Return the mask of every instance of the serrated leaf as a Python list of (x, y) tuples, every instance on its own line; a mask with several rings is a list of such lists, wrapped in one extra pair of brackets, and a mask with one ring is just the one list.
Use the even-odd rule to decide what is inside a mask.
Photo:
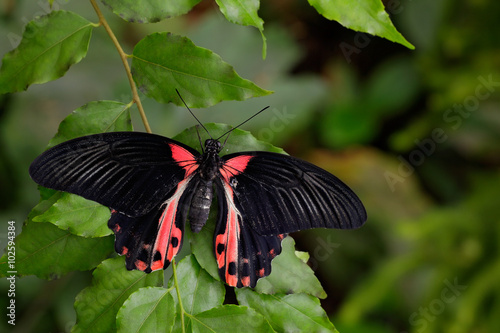
[(102, 0), (103, 3), (112, 9), (113, 13), (125, 20), (130, 22), (147, 23), (151, 23), (158, 22), (166, 18), (178, 16), (185, 14), (191, 10), (191, 9), (202, 0), (178, 0), (174, 1), (156, 0)]
[(77, 295), (75, 303), (75, 308), (77, 316), (77, 321), (75, 326), (73, 327), (72, 332), (111, 332), (116, 331), (116, 316), (120, 308), (130, 295), (138, 289), (148, 286), (161, 286), (163, 282), (163, 270), (156, 271), (149, 274), (137, 270), (129, 271), (125, 268), (125, 257), (118, 257), (111, 259), (105, 260), (94, 270), (92, 285), (86, 288)]
[[(16, 238), (16, 257), (15, 268), (19, 276), (32, 275), (45, 279), (56, 278), (69, 272), (77, 270), (88, 270), (93, 268), (114, 251), (113, 242), (113, 237), (95, 238), (85, 238), (73, 235), (67, 231), (62, 230), (50, 223), (36, 223), (30, 222), (33, 216), (39, 215), (49, 208), (61, 195), (58, 191), (50, 198), (39, 203), (30, 214), (21, 232)], [(0, 260), (0, 274), (5, 275), (7, 271), (12, 270), (7, 267), (7, 259), (5, 255)]]
[(270, 294), (281, 293), (306, 293), (321, 298), (326, 298), (326, 294), (319, 281), (314, 274), (313, 270), (295, 254), (295, 241), (289, 236), (282, 241), (282, 252), (272, 262), (272, 270), (269, 276), (258, 281), (255, 290), (260, 293)]
[(189, 322), (186, 324), (191, 326), (192, 332), (228, 332), (232, 333), (243, 332), (274, 332), (272, 328), (262, 315), (261, 315), (254, 310), (246, 307), (231, 305), (224, 305), (198, 314), (190, 318)]
[(188, 105), (194, 108), (211, 106), (223, 100), (243, 100), (253, 97), (262, 96), (272, 93), (260, 88), (250, 81), (243, 79), (235, 72), (234, 68), (222, 60), (218, 55), (207, 49), (195, 46), (188, 38), (168, 33), (155, 33), (145, 37), (135, 46), (132, 57), (132, 70), (135, 81), (140, 89), (148, 96), (162, 103), (174, 103), (178, 105), (183, 105), (175, 90), (177, 89)]
[(42, 83), (54, 80), (64, 75), (71, 65), (76, 64), (86, 55), (93, 27), (93, 23), (74, 13), (65, 11), (54, 11), (48, 15), (39, 17), (27, 24), (20, 45), (15, 49), (4, 56), (2, 67), (0, 71), (0, 94), (25, 90), (33, 83)]
[(84, 237), (104, 237), (113, 233), (107, 226), (107, 222), (110, 217), (110, 209), (97, 203), (76, 195), (68, 193), (62, 193), (59, 199), (44, 213), (33, 218), (33, 222), (50, 222), (62, 229), (70, 231), (73, 234)]
[(258, 0), (238, 1), (240, 0), (215, 0), (221, 11), (224, 15), (228, 21), (241, 25), (248, 26), (253, 26), (257, 28), (261, 34), (263, 42), (263, 49), (262, 54), (264, 59), (266, 56), (266, 39), (263, 32), (264, 28), (263, 26), (264, 22), (258, 15), (258, 11), (260, 6), (260, 1)]
[(403, 45), (411, 49), (415, 47), (411, 44), (396, 30), (384, 8), (382, 1), (378, 0), (363, 0), (353, 1), (333, 0), (329, 1), (321, 0), (308, 0), (309, 4), (315, 8), (321, 15), (330, 20), (334, 20), (346, 27), (353, 30), (367, 33), (385, 38), (389, 40)]
[[(190, 314), (196, 314), (218, 306), (222, 305), (224, 300), (225, 290), (223, 283), (215, 280), (200, 266), (193, 255), (189, 255), (177, 264), (177, 272), (182, 302), (184, 310)], [(177, 295), (174, 289), (172, 295), (177, 303)], [(169, 282), (169, 287), (173, 286), (173, 278)]]
[(173, 298), (167, 289), (159, 287), (146, 287), (140, 289), (135, 292), (124, 302), (117, 315), (117, 323), (118, 333), (142, 332), (146, 333), (153, 332), (170, 332), (173, 326), (175, 318), (175, 303)]
[(247, 288), (235, 290), (239, 304), (248, 306), (254, 309), (266, 318), (276, 332), (337, 332), (317, 298), (313, 296), (304, 294), (295, 294), (285, 295), (281, 294), (273, 295), (260, 294)]
[(75, 110), (60, 123), (57, 134), (53, 137), (49, 143), (50, 147), (71, 139), (87, 135), (107, 132), (122, 131), (133, 131), (132, 127), (130, 113), (128, 104), (114, 101), (96, 101), (90, 102)]

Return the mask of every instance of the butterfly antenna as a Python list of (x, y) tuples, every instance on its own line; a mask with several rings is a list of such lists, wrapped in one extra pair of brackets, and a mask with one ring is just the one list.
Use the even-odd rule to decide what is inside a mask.
[(199, 128), (199, 125), (196, 125), (196, 129), (199, 141), (201, 147), (202, 153), (204, 153), (204, 149), (201, 138), (198, 128)]
[[(201, 126), (208, 134), (212, 139), (213, 139), (210, 133), (206, 128), (199, 120), (195, 115), (190, 109), (183, 99), (178, 90), (176, 88), (175, 90), (183, 103), (191, 114), (197, 121)], [(199, 137), (199, 132), (198, 135)], [(201, 143), (201, 138), (200, 141)]]
[(220, 150), (221, 152), (222, 150), (225, 146), (231, 133), (231, 131), (229, 131), (229, 133), (224, 141), (224, 142), (221, 147)]
[[(230, 133), (234, 130), (238, 128), (258, 115), (270, 107), (268, 105), (261, 110), (243, 122), (237, 126), (234, 127), (229, 130), (222, 135), (218, 138), (215, 140), (218, 140), (226, 135)], [(226, 140), (227, 142), (227, 137)]]

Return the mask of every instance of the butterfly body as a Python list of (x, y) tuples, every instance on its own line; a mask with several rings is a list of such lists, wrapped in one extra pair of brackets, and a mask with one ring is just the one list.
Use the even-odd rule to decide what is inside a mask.
[(197, 158), (197, 163), (199, 164), (198, 171), (199, 169), (197, 185), (190, 205), (188, 220), (189, 219), (191, 230), (196, 233), (202, 230), (208, 218), (213, 197), (213, 181), (218, 176), (221, 163), (219, 155), (221, 145), (219, 141), (211, 139), (205, 141), (205, 152)]
[(110, 207), (112, 213), (108, 225), (115, 234), (115, 250), (126, 257), (126, 269), (138, 269), (147, 272), (166, 268), (182, 246), (185, 223), (188, 219), (193, 232), (199, 232), (207, 221), (215, 189), (218, 206), (218, 212), (214, 234), (214, 252), (221, 279), (235, 287), (254, 287), (258, 279), (271, 274), (271, 260), (281, 252), (281, 241), (287, 233), (310, 228), (331, 228), (348, 229), (360, 227), (366, 219), (366, 211), (356, 195), (340, 180), (322, 169), (307, 162), (285, 155), (267, 152), (241, 152), (220, 156), (221, 142), (211, 139), (207, 140), (202, 155), (190, 147), (174, 140), (157, 135), (134, 132), (114, 132), (76, 138), (51, 148), (35, 159), (30, 168), (30, 176), (42, 186), (77, 194)]

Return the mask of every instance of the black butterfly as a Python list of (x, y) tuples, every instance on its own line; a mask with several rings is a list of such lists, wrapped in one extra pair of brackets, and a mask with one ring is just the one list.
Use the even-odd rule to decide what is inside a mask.
[(218, 200), (218, 216), (214, 235), (215, 255), (221, 277), (227, 284), (237, 287), (254, 287), (259, 278), (269, 275), (271, 271), (271, 260), (281, 252), (281, 241), (288, 233), (311, 228), (331, 228), (348, 229), (360, 227), (366, 220), (365, 208), (353, 191), (337, 178), (319, 167), (294, 157), (276, 153), (256, 151), (235, 153), (220, 157), (221, 143), (215, 139), (206, 140), (203, 154), (177, 141), (157, 135), (137, 132), (114, 132), (81, 137), (60, 144), (49, 149), (34, 160), (29, 171), (33, 180), (43, 186), (76, 194), (109, 207), (112, 213), (108, 226), (116, 233), (115, 248), (118, 253), (126, 256), (126, 269), (137, 269), (147, 272), (166, 268), (182, 246), (185, 222), (189, 219), (192, 231), (199, 232), (206, 222), (215, 186)]

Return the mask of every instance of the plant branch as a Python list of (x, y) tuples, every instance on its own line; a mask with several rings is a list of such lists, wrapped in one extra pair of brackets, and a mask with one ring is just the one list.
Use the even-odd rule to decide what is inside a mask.
[(179, 305), (180, 309), (181, 322), (182, 332), (185, 333), (184, 316), (185, 312), (182, 303), (178, 282), (176, 270), (176, 265), (175, 258), (172, 258), (172, 265), (173, 271), (174, 283), (177, 295)]
[(128, 56), (123, 50), (112, 30), (103, 15), (95, 0), (90, 0), (91, 3), (99, 19), (100, 24), (104, 27), (107, 33), (110, 37), (118, 52), (125, 68), (131, 89), (133, 97), (133, 102), (136, 104), (146, 131), (151, 134), (152, 132), (150, 127), (138, 93), (136, 84), (133, 79), (129, 64), (127, 60)]

